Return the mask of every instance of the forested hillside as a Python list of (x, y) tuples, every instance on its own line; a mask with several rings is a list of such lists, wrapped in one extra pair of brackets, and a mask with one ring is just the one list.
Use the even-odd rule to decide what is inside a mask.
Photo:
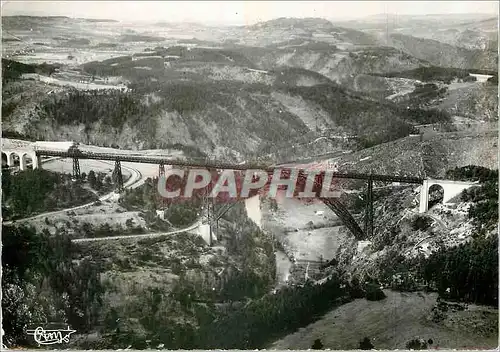
[(497, 50), (486, 50), (468, 49), (457, 47), (434, 40), (430, 39), (426, 39), (395, 33), (391, 35), (391, 42), (393, 46), (417, 58), (423, 59), (436, 66), (461, 68), (466, 69), (498, 70), (498, 57)]
[[(45, 211), (49, 211), (68, 208), (74, 206), (89, 203), (98, 199), (97, 195), (87, 189), (83, 188), (81, 184), (77, 182), (73, 182), (70, 174), (59, 174), (39, 169), (27, 171), (13, 175), (7, 170), (2, 170), (2, 212), (4, 220), (8, 220), (26, 217)], [(104, 181), (105, 175), (101, 173), (98, 177), (98, 182), (99, 186), (93, 185), (99, 190), (109, 190), (111, 187), (111, 179)]]
[[(133, 89), (129, 93), (112, 90), (86, 92), (71, 90), (46, 96), (29, 112), (21, 103), (18, 91), (6, 91), (4, 98), (9, 107), (3, 118), (7, 130), (37, 139), (72, 140), (87, 144), (95, 144), (103, 146), (117, 145), (122, 148), (164, 148), (175, 144), (193, 148), (218, 157), (239, 160), (253, 156), (290, 150), (292, 146), (306, 143), (322, 135), (322, 131), (314, 130), (310, 123), (315, 120), (334, 135), (344, 134), (355, 136), (359, 147), (371, 146), (406, 136), (413, 132), (412, 125), (426, 123), (447, 123), (450, 116), (439, 111), (428, 111), (420, 109), (402, 109), (389, 102), (381, 102), (347, 90), (316, 73), (301, 69), (280, 69), (270, 73), (274, 79), (272, 85), (261, 83), (248, 83), (237, 81), (210, 81), (188, 82), (180, 80), (149, 81), (140, 79), (131, 85)], [(333, 140), (328, 148), (334, 150), (339, 147)], [(305, 80), (313, 80), (313, 85), (300, 85)], [(305, 156), (309, 151), (302, 150)]]

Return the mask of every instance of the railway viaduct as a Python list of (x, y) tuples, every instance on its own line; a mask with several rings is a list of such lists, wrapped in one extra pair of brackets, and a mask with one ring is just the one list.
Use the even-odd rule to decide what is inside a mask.
[[(145, 156), (138, 153), (128, 153), (118, 150), (111, 152), (105, 147), (106, 152), (83, 152), (72, 142), (29, 142), (14, 140), (2, 139), (2, 154), (6, 156), (7, 165), (10, 167), (14, 166), (14, 155), (18, 156), (20, 170), (26, 170), (27, 166), (26, 159), (31, 157), (33, 169), (41, 168), (41, 157), (57, 157), (73, 159), (73, 178), (80, 178), (79, 160), (84, 159), (115, 161), (115, 172), (118, 176), (117, 181), (117, 190), (121, 191), (123, 187), (121, 168), (121, 161), (154, 164), (159, 165), (159, 176), (165, 175), (165, 165), (188, 167), (195, 167), (222, 170), (238, 170), (257, 169), (273, 171), (275, 167), (240, 164), (236, 165), (211, 161), (193, 161), (176, 159), (174, 160), (159, 156)], [(367, 182), (365, 224), (363, 231), (359, 225), (343, 204), (337, 198), (329, 198), (321, 199), (343, 222), (350, 231), (360, 240), (369, 237), (373, 234), (373, 182), (393, 182), (420, 185), (420, 201), (419, 212), (424, 213), (428, 210), (429, 192), (431, 187), (437, 185), (443, 188), (443, 204), (458, 196), (463, 190), (478, 184), (474, 182), (464, 182), (449, 180), (425, 179), (410, 176), (366, 174), (360, 173), (342, 173), (334, 172), (333, 178), (343, 179), (363, 180)], [(210, 223), (218, 220), (231, 206), (227, 205), (218, 209), (211, 218)]]

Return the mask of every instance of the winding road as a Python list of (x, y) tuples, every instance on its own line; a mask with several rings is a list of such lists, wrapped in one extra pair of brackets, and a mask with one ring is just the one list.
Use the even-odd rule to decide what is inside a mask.
[(201, 220), (198, 220), (196, 223), (185, 228), (168, 232), (158, 233), (159, 232), (144, 234), (134, 235), (112, 236), (106, 237), (90, 238), (74, 239), (71, 241), (76, 243), (81, 242), (89, 242), (109, 240), (129, 239), (134, 238), (132, 239), (145, 238), (153, 238), (160, 237), (168, 235), (172, 235), (181, 233), (191, 231), (197, 228), (202, 224)]
[[(7, 225), (14, 223), (20, 223), (26, 221), (33, 220), (38, 218), (45, 217), (58, 214), (65, 212), (72, 211), (85, 208), (92, 205), (96, 202), (92, 200), (92, 202), (77, 206), (60, 210), (42, 213), (37, 215), (25, 218), (12, 221), (8, 221), (2, 222)], [(138, 170), (125, 166), (121, 167), (128, 170), (131, 172), (131, 176), (124, 185), (124, 188), (130, 188), (134, 185), (142, 181), (142, 174)], [(100, 202), (110, 199), (116, 192), (111, 192), (107, 194), (100, 197), (99, 200)], [(112, 162), (101, 161), (100, 162), (108, 165), (112, 165)], [(43, 162), (53, 161), (53, 159), (49, 160), (44, 160)]]
[[(200, 226), (202, 222), (199, 219), (197, 222), (185, 228), (167, 232), (153, 232), (145, 234), (115, 236), (111, 236), (95, 238), (89, 238), (73, 239), (72, 242), (88, 242), (101, 241), (125, 239), (152, 238), (176, 234), (194, 230)], [(96, 201), (73, 207), (39, 214), (26, 218), (10, 221), (9, 220), (2, 223), (8, 225), (15, 223), (20, 223), (36, 219), (55, 215), (85, 208), (93, 205)], [(128, 166), (122, 164), (122, 168), (127, 170), (132, 174), (123, 186), (130, 189), (136, 188), (144, 184), (145, 180), (142, 173), (138, 170), (132, 167)], [(104, 202), (116, 196), (116, 192), (111, 192), (100, 197), (99, 201)], [(100, 163), (108, 165), (113, 165), (113, 162), (103, 161), (97, 161)], [(45, 163), (61, 158), (52, 158), (41, 161)]]

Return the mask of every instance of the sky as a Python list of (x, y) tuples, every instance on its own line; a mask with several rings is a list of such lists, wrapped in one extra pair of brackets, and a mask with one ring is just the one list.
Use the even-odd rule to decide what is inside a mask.
[(435, 14), (470, 13), (489, 13), (493, 16), (497, 16), (499, 9), (498, 1), (342, 1), (2, 1), (2, 16), (11, 15), (66, 16), (70, 17), (112, 19), (127, 21), (137, 21), (194, 22), (239, 25), (246, 25), (281, 17), (320, 17), (328, 19), (353, 19), (378, 14), (415, 15)]

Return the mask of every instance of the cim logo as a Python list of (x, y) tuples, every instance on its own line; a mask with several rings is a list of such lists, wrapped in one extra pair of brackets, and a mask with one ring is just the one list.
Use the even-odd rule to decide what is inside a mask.
[(65, 343), (69, 343), (71, 334), (75, 333), (77, 330), (71, 330), (69, 326), (65, 329), (56, 329), (46, 330), (42, 327), (38, 327), (33, 330), (27, 330), (26, 333), (33, 336), (35, 341), (36, 342), (41, 345), (48, 345)]

